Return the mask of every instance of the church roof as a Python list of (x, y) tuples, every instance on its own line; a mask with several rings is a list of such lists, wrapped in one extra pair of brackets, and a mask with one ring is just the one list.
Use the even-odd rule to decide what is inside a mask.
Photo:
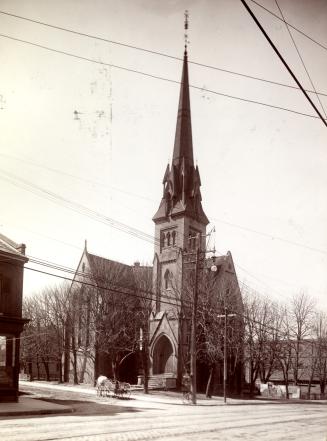
[(152, 276), (152, 267), (146, 266), (142, 266), (137, 263), (133, 265), (129, 265), (92, 254), (86, 251), (87, 258), (90, 266), (90, 271), (98, 284), (100, 286), (102, 281), (105, 285), (109, 283), (112, 287), (114, 286), (129, 289), (134, 289), (139, 286), (139, 280), (145, 281), (151, 274)]

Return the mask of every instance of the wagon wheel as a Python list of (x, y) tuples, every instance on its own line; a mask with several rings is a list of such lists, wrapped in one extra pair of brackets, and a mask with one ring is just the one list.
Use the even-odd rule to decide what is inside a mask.
[(129, 383), (125, 383), (124, 386), (124, 390), (126, 398), (130, 398), (131, 392), (131, 387)]

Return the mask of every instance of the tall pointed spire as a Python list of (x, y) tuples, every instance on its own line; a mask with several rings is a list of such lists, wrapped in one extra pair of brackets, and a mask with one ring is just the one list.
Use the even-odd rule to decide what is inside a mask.
[(188, 60), (187, 57), (187, 49), (185, 48), (183, 64), (183, 68), (179, 100), (175, 138), (173, 157), (172, 165), (180, 166), (183, 157), (188, 164), (189, 165), (194, 165), (193, 156), (192, 130), (191, 121), (190, 99), (189, 94)]
[(187, 216), (205, 225), (209, 222), (202, 208), (200, 187), (201, 183), (198, 167), (194, 167), (191, 117), (189, 89), (188, 62), (187, 46), (188, 40), (188, 13), (186, 10), (184, 28), (185, 46), (183, 62), (182, 78), (181, 82), (179, 100), (172, 164), (167, 166), (163, 181), (164, 188), (163, 195), (159, 208), (153, 219), (155, 222), (163, 219), (172, 218), (178, 216)]

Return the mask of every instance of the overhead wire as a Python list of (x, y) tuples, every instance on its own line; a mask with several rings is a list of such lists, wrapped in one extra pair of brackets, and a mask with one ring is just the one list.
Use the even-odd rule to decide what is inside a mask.
[[(327, 50), (327, 46), (314, 39), (311, 37), (306, 33), (288, 22), (286, 22), (287, 25), (301, 34), (322, 48), (326, 50)], [(251, 2), (255, 4), (267, 12), (272, 15), (276, 18), (281, 21), (283, 21), (279, 16), (268, 9), (258, 2), (254, 0), (251, 0)]]
[(327, 254), (327, 250), (326, 250), (319, 248), (314, 247), (297, 242), (293, 241), (277, 236), (273, 234), (264, 232), (247, 227), (239, 225), (216, 218), (212, 218), (212, 220), (221, 223), (237, 228), (269, 238), (273, 240), (276, 240), (291, 244), (292, 245), (310, 250), (310, 251), (319, 252), (317, 253)]
[[(147, 294), (151, 294), (151, 296), (147, 297), (143, 295), (141, 296), (137, 294), (129, 289), (128, 291), (120, 289), (114, 286), (104, 286), (97, 284), (99, 283), (94, 284), (90, 282), (84, 282), (86, 281), (72, 279), (68, 277), (29, 267), (25, 266), (25, 269), (48, 275), (56, 277), (74, 283), (87, 286), (117, 294), (123, 294), (129, 296), (131, 296), (145, 300), (154, 301), (154, 295), (149, 291), (143, 291), (143, 292)], [(258, 320), (251, 318), (247, 315), (236, 310), (232, 310), (236, 315), (248, 322), (259, 325), (264, 328), (279, 334), (280, 335), (284, 335), (280, 328), (275, 327), (264, 323)], [(173, 297), (162, 295), (160, 296), (168, 300), (161, 300), (161, 303), (176, 307), (177, 306), (181, 307), (182, 303), (180, 299)], [(183, 304), (189, 307), (193, 306), (192, 300), (183, 300)], [(142, 292), (143, 290), (136, 289), (137, 292)], [(77, 271), (76, 270), (76, 274), (84, 274)], [(177, 305), (176, 301), (180, 301), (181, 303)], [(58, 265), (62, 268), (66, 268), (60, 265)], [(7, 259), (5, 263), (9, 263)], [(173, 299), (173, 303), (169, 301)], [(10, 263), (14, 266), (16, 264)], [(124, 289), (126, 288), (120, 287)]]
[[(22, 187), (36, 195), (44, 197), (49, 200), (65, 207), (73, 211), (95, 220), (99, 222), (110, 226), (118, 230), (131, 235), (139, 239), (144, 240), (152, 244), (160, 245), (160, 239), (142, 231), (130, 226), (89, 208), (49, 191), (26, 180), (0, 169), (0, 179), (4, 179), (17, 186)], [(286, 239), (281, 237), (275, 236), (269, 233), (262, 232), (247, 227), (241, 226), (214, 218), (213, 220), (238, 228), (283, 242), (312, 251), (327, 254), (327, 250), (320, 249)]]
[[(25, 40), (17, 38), (4, 34), (0, 33), (0, 37), (6, 38), (11, 40), (16, 41), (33, 46), (47, 50), (52, 52), (57, 53), (68, 56), (78, 59), (110, 67), (128, 72), (133, 73), (150, 78), (159, 80), (171, 83), (181, 85), (180, 81), (169, 79), (168, 78), (152, 74), (142, 71), (125, 67), (110, 63), (108, 63), (73, 54), (69, 52), (51, 48), (47, 46), (42, 45)], [(295, 110), (280, 106), (278, 106), (255, 100), (248, 99), (233, 95), (220, 92), (210, 89), (189, 84), (189, 87), (193, 89), (198, 90), (202, 92), (207, 92), (215, 95), (237, 100), (243, 102), (260, 105), (265, 107), (272, 108), (277, 110), (284, 111), (311, 118), (315, 119), (319, 119), (318, 116)]]
[(279, 10), (286, 27), (286, 28), (295, 48), (300, 59), (303, 67), (308, 77), (312, 87), (319, 102), (323, 112), (325, 116), (327, 119), (327, 115), (325, 109), (319, 96), (317, 92), (309, 72), (306, 66), (303, 58), (300, 52), (293, 36), (290, 30), (289, 26), (286, 22), (284, 15), (279, 5), (277, 0), (275, 0), (275, 2)]
[(153, 202), (155, 200), (146, 196), (138, 194), (107, 184), (103, 182), (96, 181), (85, 177), (74, 175), (63, 170), (47, 166), (28, 159), (21, 158), (3, 153), (0, 152), (0, 156), (6, 158), (15, 160), (27, 164), (47, 170), (52, 172), (88, 183), (92, 185), (96, 185), (111, 189), (120, 193), (135, 197), (149, 201)]
[[(58, 30), (85, 37), (128, 48), (135, 50), (141, 51), (146, 53), (160, 56), (179, 61), (183, 61), (182, 58), (158, 51), (152, 50), (138, 46), (120, 42), (114, 40), (108, 39), (83, 32), (78, 31), (64, 27), (55, 25), (38, 20), (33, 19), (19, 15), (6, 12), (7, 11), (0, 10), (0, 14), (1, 14), (16, 18)], [(187, 63), (196, 65), (202, 67), (246, 78), (280, 86), (293, 89), (299, 89), (296, 86), (270, 80), (237, 72), (219, 67), (198, 62), (189, 59)], [(327, 96), (326, 93), (319, 92), (322, 96)], [(308, 89), (307, 92), (316, 93)]]
[(251, 9), (245, 0), (240, 0), (260, 30), (280, 60), (295, 82), (298, 85), (306, 99), (319, 117), (319, 118), (327, 128), (327, 123), (325, 118), (323, 117), (318, 109), (307, 93), (298, 79), (284, 58), (263, 27), (256, 16)]
[[(326, 250), (290, 240), (285, 238), (274, 235), (274, 234), (261, 231), (248, 227), (223, 220), (218, 218), (212, 217), (212, 220), (217, 222), (255, 234), (270, 238), (270, 239), (280, 241), (286, 243), (312, 251), (324, 254), (327, 254), (327, 250)], [(89, 179), (67, 173), (64, 171), (48, 167), (41, 164), (15, 157), (14, 157), (0, 153), (0, 157), (1, 156), (13, 159), (34, 165), (35, 166), (66, 176), (93, 184), (113, 189), (131, 196), (143, 199), (148, 201), (155, 202), (155, 200), (146, 196), (133, 193), (114, 187)], [(20, 180), (21, 178), (11, 174), (12, 179)], [(28, 185), (32, 186), (36, 185), (29, 182)], [(4, 171), (0, 169), (0, 180), (1, 178), (1, 173)], [(154, 238), (152, 235), (151, 237), (153, 240)], [(156, 243), (160, 243), (157, 240)], [(79, 248), (77, 247), (74, 245), (75, 248)]]
[(135, 228), (109, 217), (95, 211), (78, 203), (71, 201), (68, 199), (50, 191), (44, 189), (21, 178), (19, 178), (3, 170), (0, 170), (1, 178), (6, 180), (19, 187), (23, 186), (26, 189), (34, 194), (41, 195), (47, 199), (50, 200), (71, 210), (84, 215), (99, 222), (109, 225), (118, 230), (129, 234), (133, 236), (151, 243), (152, 244), (157, 241), (159, 243), (154, 237)]

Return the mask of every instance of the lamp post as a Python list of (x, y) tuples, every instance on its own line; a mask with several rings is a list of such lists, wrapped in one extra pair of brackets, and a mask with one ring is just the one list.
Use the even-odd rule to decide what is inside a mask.
[(218, 315), (219, 318), (224, 318), (225, 323), (224, 324), (224, 343), (223, 364), (223, 389), (224, 403), (226, 404), (227, 400), (226, 397), (226, 393), (227, 373), (227, 318), (236, 316), (236, 314), (227, 314), (227, 308), (225, 305), (225, 313), (222, 315)]

